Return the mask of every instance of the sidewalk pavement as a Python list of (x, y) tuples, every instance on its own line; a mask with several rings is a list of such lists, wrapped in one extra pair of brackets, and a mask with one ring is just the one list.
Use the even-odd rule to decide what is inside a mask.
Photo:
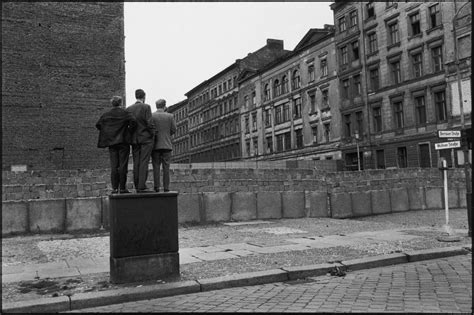
[[(471, 251), (470, 238), (463, 237), (461, 243), (437, 244), (433, 236), (442, 234), (442, 227), (424, 226), (411, 217), (424, 216), (429, 214), (406, 213), (409, 224), (384, 223), (377, 219), (353, 220), (319, 219), (312, 218), (269, 221), (230, 222), (208, 227), (180, 228), (180, 245), (179, 254), (181, 271), (194, 266), (203, 266), (204, 270), (207, 265), (220, 264), (231, 270), (245, 270), (240, 267), (247, 259), (264, 260), (273, 254), (290, 256), (293, 260), (289, 264), (268, 265), (262, 270), (229, 274), (213, 277), (214, 273), (210, 272), (211, 277), (188, 279), (182, 277), (181, 281), (167, 283), (123, 286), (110, 290), (3, 303), (2, 312), (58, 312), (139, 300), (240, 286), (252, 285), (298, 279), (330, 273), (340, 275), (356, 270), (465, 254)], [(40, 263), (32, 261), (26, 263), (2, 260), (2, 286), (38, 279), (57, 279), (63, 277), (78, 277), (109, 272), (109, 235), (103, 235), (99, 237), (55, 239), (38, 238), (33, 242), (48, 258), (48, 262)], [(308, 260), (321, 263), (304, 264), (304, 253), (317, 256), (318, 250), (342, 252), (337, 260), (328, 261), (321, 257)], [(6, 251), (15, 245), (15, 240), (3, 239), (2, 244)], [(453, 229), (459, 235), (467, 234), (467, 229)], [(399, 221), (401, 215), (394, 214), (386, 217)], [(359, 254), (360, 258), (347, 254), (352, 250)], [(462, 216), (462, 212), (452, 214)], [(73, 249), (79, 249), (80, 255)]]

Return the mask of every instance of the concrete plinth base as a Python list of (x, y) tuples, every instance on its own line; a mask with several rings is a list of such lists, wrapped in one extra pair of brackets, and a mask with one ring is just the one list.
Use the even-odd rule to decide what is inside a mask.
[(166, 279), (179, 276), (179, 253), (163, 253), (161, 254), (157, 254), (119, 258), (110, 257), (110, 279), (112, 283), (126, 283), (142, 281)]

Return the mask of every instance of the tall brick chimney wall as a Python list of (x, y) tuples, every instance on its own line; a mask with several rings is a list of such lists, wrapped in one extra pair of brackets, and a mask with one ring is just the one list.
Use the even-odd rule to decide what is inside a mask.
[(110, 98), (114, 95), (124, 96), (125, 88), (124, 37), (123, 3), (2, 2), (2, 170), (9, 170), (13, 164), (29, 170), (55, 169), (102, 168), (108, 165), (107, 151), (96, 147), (98, 134), (94, 124), (103, 112), (110, 107)]

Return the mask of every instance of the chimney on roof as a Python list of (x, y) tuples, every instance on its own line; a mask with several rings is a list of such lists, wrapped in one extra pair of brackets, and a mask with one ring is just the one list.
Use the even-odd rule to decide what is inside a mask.
[(334, 25), (328, 24), (324, 24), (324, 29), (327, 30), (335, 30)]
[(272, 48), (279, 49), (283, 50), (284, 43), (283, 40), (271, 39), (267, 39), (266, 44), (267, 42), (267, 46)]

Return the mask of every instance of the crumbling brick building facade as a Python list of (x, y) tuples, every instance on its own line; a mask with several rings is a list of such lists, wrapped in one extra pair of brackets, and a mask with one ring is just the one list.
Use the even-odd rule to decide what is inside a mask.
[(9, 170), (13, 167), (27, 170), (40, 169), (59, 169), (102, 168), (108, 164), (108, 151), (97, 148), (98, 132), (95, 128), (95, 123), (103, 112), (110, 107), (110, 98), (114, 95), (124, 96), (125, 86), (124, 39), (124, 20), (123, 3), (95, 3), (81, 2), (77, 3), (43, 2), (2, 2), (2, 170)]

